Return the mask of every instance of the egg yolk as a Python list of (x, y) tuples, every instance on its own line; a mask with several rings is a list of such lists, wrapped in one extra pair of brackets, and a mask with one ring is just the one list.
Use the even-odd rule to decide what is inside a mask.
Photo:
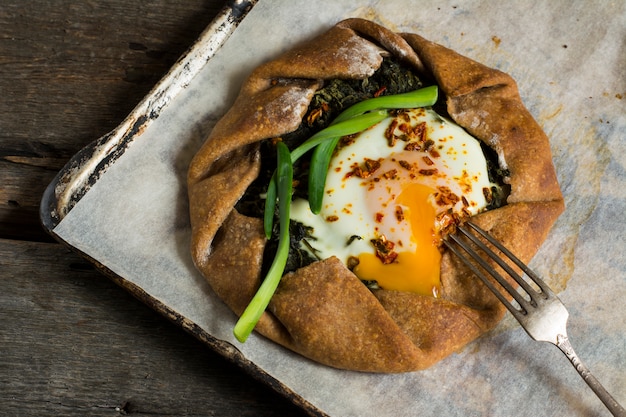
[(380, 287), (389, 290), (407, 291), (427, 295), (437, 296), (440, 286), (440, 270), (441, 254), (438, 248), (438, 236), (435, 230), (435, 224), (436, 212), (434, 207), (429, 201), (430, 196), (436, 191), (430, 187), (416, 183), (410, 183), (405, 185), (395, 201), (396, 207), (400, 208), (403, 217), (410, 225), (412, 242), (415, 250), (409, 251), (403, 250), (398, 242), (392, 242), (393, 248), (397, 254), (393, 262), (386, 263), (381, 261), (380, 254), (363, 253), (358, 256), (359, 264), (355, 267), (354, 272), (361, 280), (376, 280)]

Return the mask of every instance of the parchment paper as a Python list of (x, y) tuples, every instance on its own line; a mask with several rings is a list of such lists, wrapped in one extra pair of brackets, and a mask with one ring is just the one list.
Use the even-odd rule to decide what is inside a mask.
[(231, 336), (235, 317), (213, 294), (190, 261), (185, 175), (190, 159), (217, 120), (230, 105), (244, 77), (259, 64), (304, 39), (317, 35), (344, 17), (367, 17), (393, 30), (414, 32), (515, 77), (525, 103), (550, 137), (557, 171), (568, 208), (531, 264), (560, 294), (570, 313), (569, 335), (576, 351), (619, 402), (626, 405), (626, 257), (623, 252), (626, 247), (626, 3), (621, 1), (585, 2), (555, 1), (360, 1), (260, 0), (226, 44), (189, 85), (126, 151), (54, 230), (59, 236), (221, 340), (232, 342), (245, 356), (321, 410), (333, 416), (396, 416), (415, 415), (478, 416), (519, 416), (608, 415), (601, 404), (556, 347), (532, 341), (509, 316), (498, 329), (426, 371), (397, 375), (375, 375), (335, 370), (307, 361), (254, 334), (244, 346)]

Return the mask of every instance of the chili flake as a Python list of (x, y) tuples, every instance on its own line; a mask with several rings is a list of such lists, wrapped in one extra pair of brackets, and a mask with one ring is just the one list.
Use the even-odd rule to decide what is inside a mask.
[(395, 215), (398, 222), (402, 222), (405, 218), (403, 210), (401, 206), (396, 206), (395, 211)]
[(394, 262), (399, 255), (393, 250), (396, 245), (392, 242), (387, 240), (384, 235), (380, 237), (370, 240), (376, 252), (376, 256), (386, 265)]
[(435, 168), (431, 169), (420, 169), (419, 172), (422, 175), (426, 176), (430, 176), (434, 175), (438, 173), (438, 170)]
[(352, 171), (345, 175), (348, 177), (355, 175), (360, 178), (367, 178), (371, 176), (374, 172), (380, 168), (381, 164), (380, 160), (376, 160), (365, 158), (363, 166), (357, 164), (353, 164)]

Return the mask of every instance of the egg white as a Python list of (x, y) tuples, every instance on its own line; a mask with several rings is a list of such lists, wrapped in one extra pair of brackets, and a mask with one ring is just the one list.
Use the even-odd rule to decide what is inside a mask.
[[(397, 205), (394, 200), (408, 182), (417, 182), (436, 190), (446, 186), (452, 194), (461, 197), (453, 204), (442, 204), (434, 194), (428, 198), (438, 214), (451, 211), (465, 217), (482, 212), (488, 204), (483, 189), (490, 189), (493, 185), (489, 180), (486, 161), (479, 142), (454, 122), (439, 115), (430, 108), (419, 108), (388, 117), (373, 127), (361, 133), (349, 144), (339, 147), (330, 163), (325, 189), (322, 209), (318, 216), (312, 213), (306, 200), (294, 199), (290, 218), (312, 228), (311, 236), (307, 241), (317, 257), (322, 260), (335, 255), (346, 264), (349, 258), (365, 253), (376, 253), (370, 240), (383, 236), (388, 240), (402, 243), (402, 250), (412, 251), (411, 228), (406, 219), (400, 220), (396, 214)], [(393, 131), (397, 139), (390, 144), (388, 130), (391, 124), (399, 122), (406, 127), (425, 127), (424, 135), (416, 138), (408, 138), (399, 127)], [(362, 167), (366, 159), (376, 161), (381, 164), (369, 177), (354, 175), (356, 165)], [(442, 226), (434, 224), (435, 233)], [(411, 143), (419, 145), (409, 150)]]

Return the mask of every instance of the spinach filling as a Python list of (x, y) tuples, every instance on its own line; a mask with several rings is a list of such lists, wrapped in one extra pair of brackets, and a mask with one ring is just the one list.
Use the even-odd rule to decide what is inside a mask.
[[(289, 149), (293, 149), (314, 134), (325, 128), (345, 109), (363, 100), (383, 95), (394, 95), (416, 90), (425, 86), (418, 76), (408, 66), (393, 58), (384, 58), (380, 68), (370, 77), (362, 80), (342, 79), (331, 80), (315, 93), (301, 124), (296, 130), (279, 138), (265, 140), (261, 144), (261, 169), (258, 177), (248, 188), (235, 207), (240, 213), (250, 217), (263, 218), (264, 202), (263, 196), (277, 163), (275, 143), (281, 140)], [(309, 251), (302, 249), (300, 243), (306, 237), (311, 238), (310, 228), (296, 221), (290, 221), (290, 248), (285, 273), (293, 271), (310, 264), (318, 259), (311, 255)], [(508, 191), (503, 179), (508, 176), (508, 172), (499, 168), (496, 152), (483, 145), (483, 151), (486, 157), (490, 181), (501, 186), (492, 188), (492, 199), (487, 209), (494, 209), (505, 204)], [(294, 164), (293, 182), (294, 197), (308, 198), (308, 169), (310, 155), (305, 155)], [(274, 231), (265, 248), (263, 274), (267, 271), (278, 246), (278, 214), (275, 213)], [(447, 115), (444, 102), (440, 100), (433, 108), (440, 114)]]

